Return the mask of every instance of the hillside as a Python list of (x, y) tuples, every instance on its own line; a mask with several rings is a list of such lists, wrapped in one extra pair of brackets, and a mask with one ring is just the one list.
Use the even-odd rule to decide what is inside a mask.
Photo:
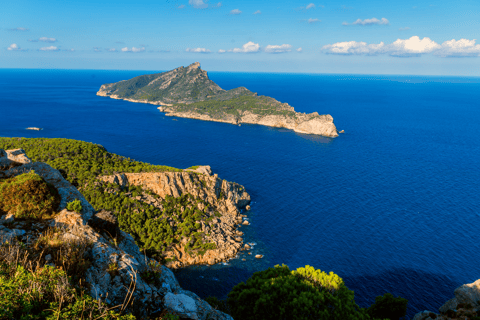
[(337, 130), (330, 115), (320, 115), (316, 112), (309, 114), (295, 112), (294, 108), (286, 103), (282, 103), (271, 97), (265, 96), (260, 96), (244, 87), (237, 88), (226, 91), (209, 79), (207, 72), (200, 68), (200, 64), (196, 62), (186, 67), (180, 67), (170, 71), (162, 73), (138, 76), (132, 79), (109, 84), (103, 84), (96, 95), (126, 100), (128, 101), (161, 105), (158, 109), (168, 115), (187, 118), (236, 124), (247, 123), (286, 128), (301, 133), (322, 135), (332, 137), (338, 136)]

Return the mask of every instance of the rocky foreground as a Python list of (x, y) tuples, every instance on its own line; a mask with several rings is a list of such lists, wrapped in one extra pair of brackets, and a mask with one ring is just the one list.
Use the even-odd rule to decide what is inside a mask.
[(439, 309), (439, 313), (428, 311), (419, 312), (414, 316), (413, 320), (475, 320), (480, 319), (480, 279), (470, 284), (465, 284), (455, 289), (454, 293), (455, 297), (448, 301), (442, 306)]
[[(86, 270), (86, 279), (90, 286), (90, 295), (96, 299), (100, 299), (112, 305), (121, 305), (128, 301), (135, 301), (131, 308), (136, 305), (136, 310), (146, 317), (159, 313), (164, 310), (177, 314), (183, 319), (194, 319), (198, 320), (215, 319), (234, 320), (230, 316), (214, 309), (194, 293), (182, 289), (170, 269), (162, 265), (159, 279), (153, 283), (147, 283), (140, 275), (147, 270), (149, 265), (155, 262), (144, 255), (130, 235), (120, 230), (113, 214), (103, 211), (97, 213), (78, 190), (61, 176), (60, 172), (44, 163), (31, 161), (21, 149), (4, 151), (0, 149), (0, 178), (8, 178), (32, 171), (41, 176), (47, 182), (53, 185), (58, 192), (61, 198), (59, 213), (50, 219), (44, 219), (33, 223), (23, 220), (17, 220), (12, 213), (1, 216), (0, 223), (0, 239), (5, 242), (12, 238), (17, 238), (27, 245), (34, 243), (42, 233), (53, 227), (59, 230), (55, 233), (56, 241), (82, 241), (90, 244), (89, 254), (92, 258), (90, 267)], [(80, 200), (82, 205), (81, 213), (71, 212), (66, 209), (66, 203), (76, 199)], [(49, 257), (44, 257), (41, 261), (53, 265)], [(117, 234), (115, 243), (108, 235)], [(113, 268), (115, 273), (107, 272)]]
[(133, 102), (160, 105), (159, 110), (171, 116), (235, 124), (255, 124), (290, 129), (299, 133), (320, 135), (330, 137), (338, 137), (338, 132), (331, 115), (321, 115), (316, 112), (310, 114), (295, 112), (294, 108), (286, 103), (282, 103), (270, 97), (260, 96), (243, 87), (225, 91), (208, 78), (207, 72), (200, 68), (200, 63), (196, 62), (186, 67), (180, 67), (164, 73), (145, 75), (128, 80), (102, 85), (96, 95)]

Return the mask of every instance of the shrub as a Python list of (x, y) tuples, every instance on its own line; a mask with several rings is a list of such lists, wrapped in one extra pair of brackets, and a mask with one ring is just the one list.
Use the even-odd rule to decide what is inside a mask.
[(309, 266), (292, 271), (286, 265), (278, 266), (254, 273), (246, 282), (236, 285), (228, 295), (227, 302), (233, 318), (245, 320), (275, 320), (286, 319), (290, 320), (313, 319), (324, 319), (353, 320), (370, 319), (364, 309), (359, 308), (354, 299), (354, 293), (345, 286), (342, 279), (332, 272), (328, 274)]
[(121, 315), (110, 308), (106, 304), (87, 295), (79, 288), (72, 284), (71, 279), (65, 271), (47, 265), (43, 266), (38, 260), (31, 260), (33, 252), (29, 252), (30, 248), (15, 240), (4, 242), (0, 247), (0, 319), (44, 319), (48, 320), (61, 319), (84, 319), (135, 320), (134, 315)]
[(81, 201), (77, 199), (67, 203), (66, 209), (69, 211), (73, 211), (79, 213), (81, 213), (82, 208)]
[(13, 213), (16, 218), (37, 219), (55, 213), (60, 203), (60, 196), (54, 187), (33, 171), (26, 173), (4, 180), (0, 185), (0, 210)]
[(385, 293), (384, 296), (377, 296), (374, 303), (367, 309), (367, 313), (373, 318), (386, 319), (394, 320), (398, 320), (406, 315), (408, 300), (400, 297), (395, 298), (391, 293)]

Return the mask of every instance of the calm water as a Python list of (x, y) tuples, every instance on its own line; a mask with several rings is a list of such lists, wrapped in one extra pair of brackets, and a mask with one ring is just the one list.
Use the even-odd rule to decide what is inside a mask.
[[(268, 95), (294, 106), (297, 111), (331, 113), (338, 129), (347, 132), (335, 139), (300, 134), (285, 130), (252, 125), (241, 126), (166, 117), (152, 105), (137, 104), (95, 96), (99, 85), (153, 72), (137, 71), (13, 70), (0, 70), (0, 136), (47, 137), (63, 137), (99, 143), (112, 152), (146, 162), (184, 168), (199, 164), (209, 164), (220, 177), (243, 184), (254, 200), (249, 215), (251, 226), (243, 227), (247, 242), (256, 242), (254, 253), (265, 254), (265, 259), (256, 260), (245, 254), (247, 261), (233, 260), (227, 265), (188, 268), (176, 273), (182, 286), (203, 296), (214, 295), (224, 297), (236, 283), (246, 280), (253, 272), (285, 262), (291, 269), (307, 265), (339, 274), (355, 292), (357, 302), (364, 307), (370, 305), (377, 295), (389, 292), (409, 299), (409, 316), (425, 309), (435, 310), (453, 296), (453, 290), (461, 284), (473, 282), (480, 277), (480, 236), (478, 230), (480, 223), (480, 133), (479, 78), (456, 78), (393, 76), (209, 73), (211, 79), (225, 89), (243, 86), (262, 95)], [(23, 130), (29, 126), (43, 127), (44, 131), (36, 132)]]

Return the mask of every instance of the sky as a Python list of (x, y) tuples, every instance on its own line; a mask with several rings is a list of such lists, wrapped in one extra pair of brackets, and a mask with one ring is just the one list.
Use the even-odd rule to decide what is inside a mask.
[(145, 70), (168, 70), (198, 61), (206, 71), (305, 73), (445, 75), (450, 76), (480, 76), (480, 10), (480, 0), (383, 1), (314, 1), (258, 0), (254, 1), (222, 0), (101, 0), (63, 1), (57, 0), (4, 0), (0, 12), (0, 68), (86, 69)]

